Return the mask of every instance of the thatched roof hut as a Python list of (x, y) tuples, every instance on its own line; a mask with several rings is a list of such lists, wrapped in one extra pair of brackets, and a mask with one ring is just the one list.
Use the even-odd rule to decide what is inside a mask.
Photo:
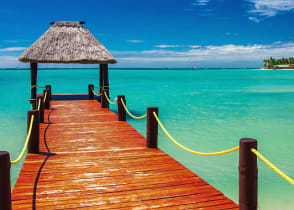
[(29, 62), (31, 65), (31, 97), (30, 99), (33, 109), (36, 109), (36, 101), (37, 73), (38, 63), (61, 63), (65, 64), (68, 63), (91, 64), (100, 64), (100, 79), (99, 77), (100, 93), (104, 87), (105, 88), (109, 89), (108, 70), (108, 64), (113, 64), (117, 62), (111, 54), (88, 30), (81, 25), (86, 22), (61, 21), (63, 22), (51, 22), (52, 26), (32, 45), (23, 53), (19, 56), (19, 61), (24, 62)]
[(108, 50), (89, 32), (86, 28), (82, 26), (80, 22), (63, 21), (53, 23), (51, 27), (32, 45), (19, 57), (19, 61), (23, 62), (38, 63), (69, 63), (92, 64), (113, 64), (117, 62)]

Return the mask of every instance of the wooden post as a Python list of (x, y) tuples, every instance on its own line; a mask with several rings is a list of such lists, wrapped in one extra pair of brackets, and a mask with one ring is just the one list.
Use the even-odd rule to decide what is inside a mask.
[(109, 84), (108, 71), (108, 64), (101, 64), (101, 65), (103, 72), (103, 87), (104, 87), (108, 88), (109, 91)]
[(104, 65), (100, 64), (99, 73), (99, 89), (100, 87), (99, 92), (102, 93), (102, 89), (104, 85), (103, 80), (103, 66)]
[(158, 117), (158, 107), (148, 107), (147, 110), (147, 130), (146, 128), (147, 136), (146, 140), (147, 145), (145, 145), (149, 148), (157, 148), (158, 134), (158, 123), (155, 118), (153, 114), (154, 111), (157, 115)]
[(105, 91), (109, 97), (109, 93), (108, 88), (104, 87), (102, 90), (101, 101), (101, 107), (104, 108), (109, 108), (109, 103), (105, 96), (105, 92), (104, 94)]
[(43, 103), (44, 99), (44, 96), (38, 96), (37, 99), (37, 103), (39, 106), (39, 98), (41, 100), (40, 109), (39, 108), (40, 114), (40, 123), (44, 123), (44, 101)]
[(38, 154), (39, 152), (39, 130), (40, 116), (40, 112), (37, 110), (30, 110), (32, 111), (28, 111), (27, 116), (27, 129), (29, 132), (30, 123), (32, 114), (33, 115), (35, 115), (31, 133), (30, 139), (28, 145), (28, 153)]
[(43, 95), (45, 99), (45, 97), (47, 91), (47, 95), (44, 103), (44, 108), (46, 109), (50, 109), (50, 95), (49, 90), (45, 89), (44, 91), (43, 89)]
[(88, 92), (89, 100), (90, 100), (94, 99), (94, 95), (92, 90), (94, 90), (94, 85), (90, 84), (92, 85), (88, 85)]
[(257, 191), (258, 175), (257, 162), (257, 158), (255, 154), (251, 152), (251, 148), (257, 149), (257, 140), (249, 138), (242, 138), (241, 140), (240, 138), (239, 160), (239, 209), (242, 210), (256, 210), (257, 208)]
[(124, 97), (124, 95), (120, 95), (118, 96), (117, 97), (118, 113), (118, 121), (126, 121), (126, 111), (123, 106), (121, 100), (123, 100), (126, 105), (125, 95)]
[(7, 210), (11, 210), (11, 190), (10, 167), (11, 169), (10, 158), (9, 153), (5, 151), (0, 151), (0, 209)]
[(46, 90), (50, 91), (49, 92), (49, 100), (52, 100), (52, 92), (51, 85), (47, 85), (45, 86)]
[(36, 109), (36, 104), (37, 86), (36, 88), (37, 82), (37, 65), (38, 67), (37, 63), (30, 63), (31, 69), (31, 96), (30, 101), (32, 108), (32, 110)]

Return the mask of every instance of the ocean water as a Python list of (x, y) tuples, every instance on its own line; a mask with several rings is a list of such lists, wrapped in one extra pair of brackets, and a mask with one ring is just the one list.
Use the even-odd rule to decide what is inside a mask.
[[(247, 137), (258, 139), (258, 150), (289, 176), (294, 178), (294, 131), (294, 71), (268, 71), (240, 69), (232, 69), (228, 70), (109, 70), (110, 86), (110, 95), (113, 99), (118, 95), (125, 95), (129, 110), (136, 115), (142, 115), (146, 113), (146, 106), (158, 106), (160, 119), (170, 134), (182, 144), (189, 148), (203, 152), (213, 152), (223, 150), (237, 146), (240, 138)], [(0, 150), (10, 151), (11, 159), (16, 158), (23, 146), (26, 135), (26, 112), (31, 108), (28, 101), (30, 92), (30, 72), (26, 70), (0, 70), (0, 120)], [(238, 152), (212, 157), (198, 156), (185, 152), (173, 144), (159, 128), (159, 147), (221, 191), (230, 198), (238, 203)], [(258, 183), (258, 193), (259, 209), (279, 209), (286, 210), (294, 209), (294, 187), (283, 179), (258, 159), (259, 176)], [(99, 76), (99, 71), (86, 69), (74, 70), (38, 70), (38, 85), (52, 84), (52, 93), (87, 93), (87, 84), (94, 84), (98, 86)], [(146, 121), (127, 118), (129, 123), (145, 136)], [(23, 162), (12, 166), (12, 183), (15, 183)], [(116, 105), (110, 105), (110, 109), (116, 112)]]

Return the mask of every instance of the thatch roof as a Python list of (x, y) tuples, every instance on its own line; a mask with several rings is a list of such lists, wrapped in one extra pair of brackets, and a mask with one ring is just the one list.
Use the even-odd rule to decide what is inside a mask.
[(70, 63), (93, 64), (113, 64), (117, 62), (108, 50), (85, 28), (78, 22), (63, 21), (61, 22), (52, 23), (53, 25), (32, 45), (19, 57), (19, 61), (23, 62), (38, 63)]

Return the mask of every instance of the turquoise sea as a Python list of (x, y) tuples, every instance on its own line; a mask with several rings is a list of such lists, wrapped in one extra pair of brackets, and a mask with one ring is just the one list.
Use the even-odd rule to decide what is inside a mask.
[[(237, 146), (240, 138), (245, 137), (257, 138), (258, 142), (258, 150), (268, 158), (283, 171), (291, 177), (294, 178), (294, 76), (294, 71), (268, 71), (241, 69), (231, 69), (227, 70), (109, 70), (110, 86), (110, 95), (113, 99), (120, 94), (125, 95), (128, 107), (134, 115), (144, 115), (147, 106), (158, 106), (160, 119), (172, 136), (188, 148), (204, 152), (213, 152), (223, 150)], [(0, 70), (0, 150), (10, 151), (12, 160), (18, 155), (22, 148), (26, 137), (26, 112), (31, 108), (28, 101), (30, 92), (30, 70)], [(159, 147), (196, 173), (230, 198), (238, 203), (238, 152), (213, 157), (197, 156), (186, 152), (175, 146), (159, 129)], [(258, 163), (259, 171), (259, 210), (278, 209), (287, 210), (294, 209), (294, 187), (284, 180), (261, 161), (259, 159)], [(38, 85), (52, 84), (52, 93), (86, 93), (88, 84), (94, 84), (98, 86), (99, 76), (98, 70), (92, 69), (82, 69), (76, 70), (65, 69), (61, 70), (38, 70)], [(145, 136), (145, 120), (136, 120), (128, 118), (128, 122)], [(12, 166), (12, 183), (15, 183), (23, 162)], [(111, 105), (111, 110), (116, 111), (116, 105)]]

